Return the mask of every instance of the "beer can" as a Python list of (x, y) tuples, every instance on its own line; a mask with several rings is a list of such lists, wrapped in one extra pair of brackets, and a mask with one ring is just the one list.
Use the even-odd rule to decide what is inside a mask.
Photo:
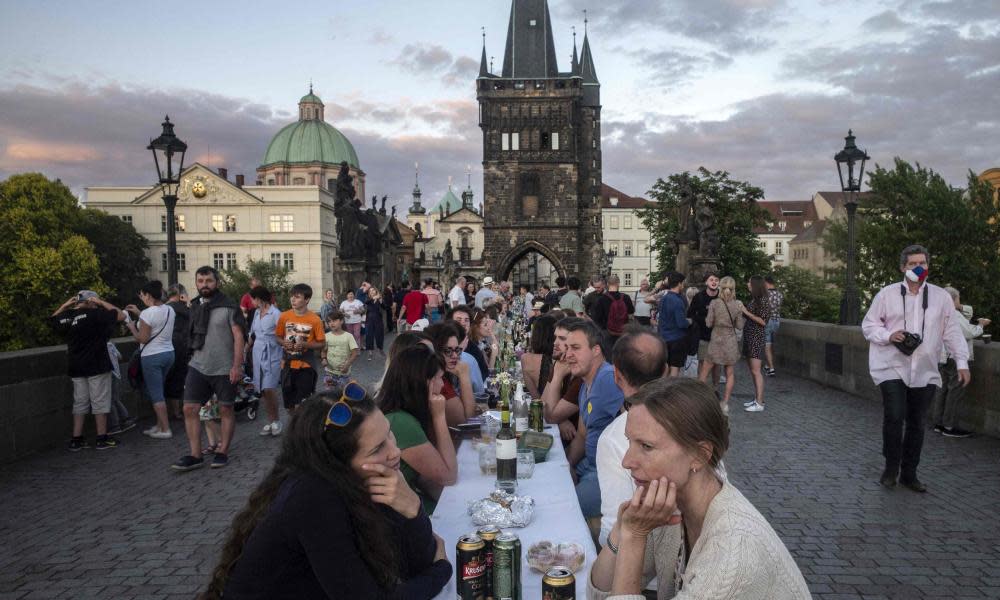
[(457, 600), (485, 600), (484, 592), (486, 563), (485, 558), (485, 544), (480, 536), (474, 533), (470, 533), (460, 537), (457, 544), (456, 559), (457, 566), (456, 573)]
[(544, 417), (543, 419), (544, 409), (543, 404), (541, 400), (533, 400), (530, 405), (530, 419), (529, 428), (537, 432), (542, 432), (544, 428)]
[(554, 566), (547, 571), (543, 577), (542, 582), (542, 600), (575, 600), (575, 595), (576, 587), (575, 578), (572, 570), (563, 566)]
[(509, 532), (498, 535), (494, 543), (493, 586), (493, 593), (495, 600), (521, 600), (521, 542), (515, 534)]
[(485, 525), (476, 532), (483, 541), (485, 545), (484, 551), (485, 563), (484, 597), (488, 600), (493, 600), (493, 574), (494, 552), (494, 542), (497, 536), (501, 533), (500, 528), (494, 525)]

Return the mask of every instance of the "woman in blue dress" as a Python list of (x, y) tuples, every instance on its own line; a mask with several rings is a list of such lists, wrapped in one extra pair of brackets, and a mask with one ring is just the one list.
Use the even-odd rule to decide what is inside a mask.
[(259, 286), (252, 289), (250, 294), (257, 309), (250, 327), (253, 370), (253, 384), (261, 393), (262, 403), (269, 420), (260, 432), (261, 436), (269, 435), (276, 436), (280, 434), (282, 429), (278, 411), (278, 399), (277, 395), (280, 384), (281, 363), (283, 352), (275, 334), (278, 320), (281, 311), (272, 304), (272, 296), (269, 290)]

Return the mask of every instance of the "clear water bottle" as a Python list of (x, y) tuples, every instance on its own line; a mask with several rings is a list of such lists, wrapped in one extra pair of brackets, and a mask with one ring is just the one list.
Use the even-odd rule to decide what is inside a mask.
[(524, 394), (523, 383), (518, 382), (514, 397), (514, 410), (515, 432), (519, 435), (528, 430), (529, 426), (530, 406), (528, 397)]

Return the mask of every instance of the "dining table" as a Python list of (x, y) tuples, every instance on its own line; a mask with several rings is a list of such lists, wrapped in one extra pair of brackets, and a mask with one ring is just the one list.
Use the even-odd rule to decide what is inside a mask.
[[(573, 543), (584, 549), (585, 557), (584, 563), (576, 573), (576, 598), (585, 598), (586, 578), (596, 557), (595, 545), (588, 526), (579, 506), (567, 457), (559, 437), (558, 429), (553, 425), (546, 425), (545, 432), (556, 437), (545, 461), (536, 463), (531, 478), (518, 478), (516, 495), (534, 498), (534, 511), (531, 521), (524, 527), (503, 528), (503, 532), (512, 532), (519, 537), (521, 544), (521, 599), (533, 600), (542, 598), (542, 574), (530, 568), (527, 562), (528, 549), (537, 542), (548, 541), (554, 544)], [(431, 518), (434, 532), (444, 540), (448, 558), (456, 572), (460, 571), (456, 561), (456, 545), (460, 536), (474, 532), (482, 526), (474, 523), (469, 513), (469, 503), (488, 497), (495, 489), (496, 473), (485, 474), (480, 470), (478, 445), (473, 439), (462, 439), (457, 450), (458, 476), (456, 484), (444, 488)], [(435, 599), (458, 599), (455, 573)]]

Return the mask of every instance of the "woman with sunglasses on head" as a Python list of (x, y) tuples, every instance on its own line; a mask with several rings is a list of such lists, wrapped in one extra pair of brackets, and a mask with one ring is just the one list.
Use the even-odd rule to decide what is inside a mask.
[(453, 321), (447, 321), (430, 326), (424, 330), (431, 338), (436, 351), (443, 356), (446, 368), (442, 393), (446, 399), (446, 418), (449, 426), (456, 426), (465, 422), (476, 414), (476, 406), (468, 364), (461, 360), (462, 346), (465, 336), (463, 328)]
[(435, 597), (451, 577), (452, 568), (446, 557), (444, 541), (433, 533), (418, 496), (410, 489), (399, 469), (400, 455), (387, 419), (359, 385), (353, 382), (345, 387), (311, 397), (298, 408), (285, 433), (282, 449), (271, 471), (251, 494), (246, 506), (236, 515), (204, 599), (283, 599), (372, 598), (428, 599)]
[(401, 351), (388, 370), (376, 398), (376, 402), (386, 416), (401, 452), (401, 470), (407, 482), (421, 497), (425, 511), (429, 514), (433, 512), (442, 487), (454, 484), (458, 473), (456, 451), (448, 429), (445, 412), (446, 398), (440, 393), (444, 384), (445, 363), (441, 356), (422, 344)]
[(520, 357), (525, 386), (532, 398), (541, 398), (546, 385), (551, 381), (553, 374), (553, 348), (555, 341), (555, 331), (557, 319), (554, 315), (546, 314), (537, 317), (532, 324), (528, 351)]

